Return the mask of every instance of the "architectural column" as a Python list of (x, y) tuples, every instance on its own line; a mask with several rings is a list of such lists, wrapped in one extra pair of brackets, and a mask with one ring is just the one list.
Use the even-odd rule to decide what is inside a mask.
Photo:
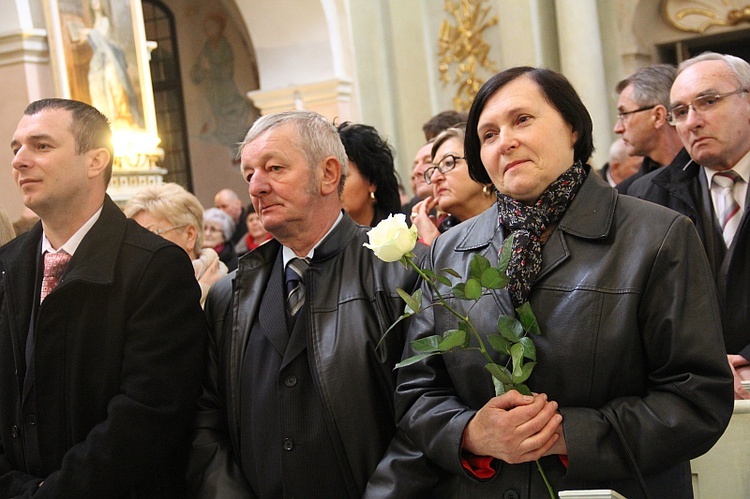
[(348, 80), (340, 79), (333, 79), (324, 81), (290, 86), (281, 89), (248, 91), (247, 96), (259, 111), (263, 115), (290, 110), (308, 110), (317, 112), (331, 120), (336, 119), (337, 123), (352, 119), (351, 104), (352, 83)]
[(604, 77), (603, 53), (596, 0), (556, 0), (556, 11), (560, 51), (561, 72), (569, 79), (578, 92), (592, 117), (594, 126), (594, 142), (596, 151), (591, 162), (592, 166), (599, 167), (607, 160), (614, 122), (610, 117), (608, 91)]

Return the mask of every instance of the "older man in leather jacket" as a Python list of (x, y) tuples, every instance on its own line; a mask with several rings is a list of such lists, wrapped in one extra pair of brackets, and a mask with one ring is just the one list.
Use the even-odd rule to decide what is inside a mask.
[[(237, 272), (216, 284), (210, 293), (206, 307), (211, 332), (207, 376), (201, 398), (189, 474), (193, 494), (200, 497), (384, 497), (389, 495), (423, 497), (432, 477), (425, 459), (395, 429), (393, 400), (395, 381), (393, 367), (402, 353), (404, 330), (394, 327), (379, 346), (385, 330), (400, 316), (403, 306), (394, 290), (416, 288), (416, 275), (399, 265), (382, 263), (364, 246), (366, 232), (342, 211), (339, 197), (345, 174), (347, 157), (334, 127), (319, 114), (297, 111), (263, 117), (254, 124), (241, 147), (242, 171), (263, 224), (275, 238), (242, 258)], [(305, 293), (302, 305), (286, 307), (285, 277), (290, 266), (299, 268)], [(304, 259), (301, 272), (296, 258)]]

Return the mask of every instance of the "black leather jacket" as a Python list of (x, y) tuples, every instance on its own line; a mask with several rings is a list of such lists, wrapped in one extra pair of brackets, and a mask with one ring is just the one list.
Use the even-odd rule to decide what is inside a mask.
[[(378, 343), (386, 330), (403, 312), (403, 303), (396, 293), (396, 286), (409, 291), (416, 288), (417, 275), (397, 263), (384, 263), (362, 244), (367, 241), (364, 227), (357, 226), (346, 214), (339, 224), (316, 249), (306, 277), (307, 353), (322, 405), (327, 408), (326, 423), (338, 448), (337, 455), (345, 456), (347, 463), (340, 469), (348, 469), (347, 487), (350, 497), (360, 497), (368, 486), (368, 497), (424, 497), (421, 487), (434, 478), (427, 471), (426, 459), (400, 436), (396, 438), (393, 402), (395, 387), (394, 365), (401, 357), (405, 332), (402, 327), (393, 328), (379, 348)], [(208, 367), (199, 409), (189, 473), (189, 483), (194, 495), (200, 497), (254, 497), (238, 463), (239, 392), (241, 367), (246, 343), (280, 245), (272, 239), (241, 259), (238, 271), (219, 281), (210, 291), (206, 306), (210, 330)]]
[[(544, 393), (559, 403), (570, 461), (567, 470), (556, 455), (541, 459), (555, 489), (614, 488), (628, 497), (641, 497), (641, 490), (632, 479), (631, 465), (614, 425), (620, 429), (654, 497), (685, 497), (692, 496), (688, 460), (706, 452), (719, 438), (729, 421), (733, 407), (732, 380), (725, 355), (710, 271), (692, 222), (672, 211), (619, 194), (596, 175), (589, 174), (579, 193), (543, 247), (543, 265), (529, 299), (543, 333), (534, 339), (539, 360), (528, 383), (533, 392)], [(396, 401), (400, 428), (444, 470), (440, 494), (451, 497), (545, 497), (545, 492), (534, 463), (514, 465), (496, 462), (498, 472), (488, 481), (475, 480), (462, 467), (459, 456), (463, 431), (470, 419), (495, 393), (482, 356), (475, 352), (457, 352), (431, 358), (400, 370)], [(428, 258), (430, 268), (452, 268), (467, 276), (469, 261), (478, 252), (496, 265), (504, 231), (498, 226), (496, 206), (492, 208), (438, 237)], [(483, 335), (495, 333), (499, 313), (509, 314), (513, 310), (506, 289), (482, 297), (470, 316)], [(413, 318), (408, 341), (455, 328), (455, 320), (440, 306)], [(451, 304), (465, 309), (468, 302), (450, 298)], [(423, 286), (427, 300), (432, 294)]]

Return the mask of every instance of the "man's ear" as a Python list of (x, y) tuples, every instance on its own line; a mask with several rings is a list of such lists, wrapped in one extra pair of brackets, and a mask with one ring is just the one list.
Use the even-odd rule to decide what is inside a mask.
[(97, 149), (93, 149), (85, 153), (88, 160), (88, 178), (93, 178), (103, 174), (110, 161), (110, 152), (105, 148), (99, 148)]
[(341, 175), (341, 164), (335, 157), (329, 156), (321, 162), (321, 173), (320, 182), (321, 194), (325, 196), (334, 193), (338, 192)]
[(670, 126), (667, 120), (667, 116), (668, 112), (665, 106), (661, 105), (655, 106), (652, 114), (655, 128), (658, 129), (664, 126)]

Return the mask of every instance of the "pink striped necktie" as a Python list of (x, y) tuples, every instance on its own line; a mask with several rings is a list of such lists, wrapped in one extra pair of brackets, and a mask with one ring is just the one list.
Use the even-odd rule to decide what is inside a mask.
[(60, 279), (64, 272), (71, 257), (71, 255), (64, 251), (58, 252), (46, 252), (44, 255), (44, 271), (41, 290), (40, 304), (47, 296), (58, 284)]
[(721, 211), (719, 220), (725, 242), (728, 248), (729, 247), (739, 225), (742, 214), (738, 203), (734, 195), (734, 188), (737, 181), (741, 179), (738, 174), (732, 170), (717, 172), (713, 177), (713, 182), (720, 187)]

